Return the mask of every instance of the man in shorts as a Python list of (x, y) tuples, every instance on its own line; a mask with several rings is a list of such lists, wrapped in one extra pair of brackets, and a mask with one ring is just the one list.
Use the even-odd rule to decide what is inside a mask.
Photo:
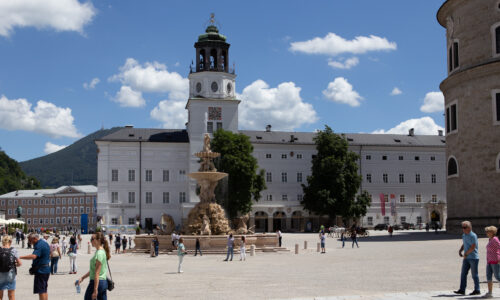
[(48, 286), (48, 282), (50, 274), (50, 248), (47, 242), (41, 240), (39, 234), (31, 234), (28, 238), (29, 242), (34, 246), (34, 250), (32, 254), (19, 257), (20, 259), (29, 260), (33, 260), (32, 265), (32, 270), (34, 273), (34, 294), (39, 294), (39, 300), (48, 300), (48, 294), (47, 290)]

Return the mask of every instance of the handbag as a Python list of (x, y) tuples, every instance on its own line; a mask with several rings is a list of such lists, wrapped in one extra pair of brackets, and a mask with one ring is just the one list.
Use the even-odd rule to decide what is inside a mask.
[(107, 285), (107, 290), (110, 291), (112, 291), (114, 288), (115, 287), (114, 282), (112, 279), (111, 269), (110, 268), (109, 261), (108, 259), (107, 264), (109, 273), (109, 277), (106, 278), (108, 286)]

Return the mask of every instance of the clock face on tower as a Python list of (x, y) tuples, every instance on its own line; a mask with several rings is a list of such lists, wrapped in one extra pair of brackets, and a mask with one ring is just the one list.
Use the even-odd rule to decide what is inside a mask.
[(199, 81), (196, 85), (196, 90), (199, 94), (201, 92), (202, 86), (200, 82)]
[(213, 83), (212, 81), (211, 88), (211, 89), (214, 93), (218, 91), (218, 84), (214, 81)]

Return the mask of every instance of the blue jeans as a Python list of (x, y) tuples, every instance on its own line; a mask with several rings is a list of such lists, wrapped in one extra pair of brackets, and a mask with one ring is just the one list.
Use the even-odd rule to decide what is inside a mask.
[(55, 274), (57, 273), (57, 269), (59, 257), (53, 257), (52, 256), (50, 265), (51, 273), (51, 274)]
[[(107, 300), (107, 294), (106, 294), (108, 283), (107, 285), (107, 280), (99, 280), (97, 299), (98, 300)], [(92, 300), (92, 294), (94, 290), (94, 280), (90, 280), (90, 281), (85, 293), (84, 300)]]
[(487, 264), (486, 269), (486, 274), (487, 280), (488, 282), (492, 282), (493, 276), (494, 275), (497, 280), (500, 281), (500, 265), (498, 264)]
[(474, 291), (479, 291), (480, 289), (478, 271), (478, 265), (479, 259), (463, 259), (462, 269), (461, 272), (460, 291), (465, 291), (466, 289), (467, 281), (467, 277), (469, 270), (471, 270), (471, 274), (474, 281)]
[(159, 250), (159, 246), (155, 246), (154, 248), (155, 254), (155, 256), (158, 256)]
[(233, 259), (233, 255), (234, 251), (233, 252), (233, 247), (228, 247), (226, 260), (230, 259), (229, 258), (230, 255), (231, 257), (230, 261), (231, 260)]
[(357, 241), (357, 237), (353, 237), (352, 240), (352, 249), (354, 246), (355, 243), (358, 248), (359, 248), (358, 242)]

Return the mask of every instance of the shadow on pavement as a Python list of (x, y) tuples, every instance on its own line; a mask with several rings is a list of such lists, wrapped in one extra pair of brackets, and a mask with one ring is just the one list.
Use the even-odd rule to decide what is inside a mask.
[[(388, 235), (382, 235), (363, 237), (358, 237), (358, 242), (396, 242), (419, 241), (442, 240), (446, 240), (461, 239), (461, 235), (456, 235), (448, 234), (443, 231), (436, 234), (433, 232), (422, 232), (402, 231), (398, 231), (391, 237)], [(345, 243), (352, 242), (351, 238), (347, 238)], [(340, 242), (342, 240), (336, 239)]]

